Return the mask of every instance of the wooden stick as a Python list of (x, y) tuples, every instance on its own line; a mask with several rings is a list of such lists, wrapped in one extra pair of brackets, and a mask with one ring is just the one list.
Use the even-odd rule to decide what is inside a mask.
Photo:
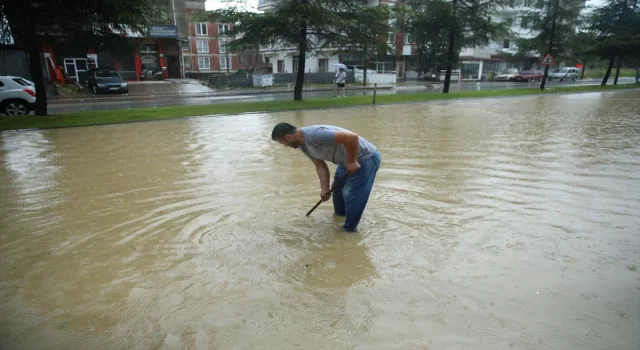
[[(327, 194), (331, 194), (339, 182), (340, 182), (344, 183), (346, 180), (349, 173), (347, 172), (340, 180), (335, 182), (333, 186), (329, 191)], [(308, 216), (322, 203), (322, 199), (316, 203), (316, 205), (305, 215)]]

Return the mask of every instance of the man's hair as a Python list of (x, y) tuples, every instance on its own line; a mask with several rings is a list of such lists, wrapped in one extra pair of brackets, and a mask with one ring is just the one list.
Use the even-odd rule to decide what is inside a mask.
[(289, 123), (286, 123), (282, 122), (284, 123), (279, 123), (273, 128), (272, 135), (272, 140), (275, 140), (274, 141), (287, 135), (295, 134), (297, 132), (297, 128)]

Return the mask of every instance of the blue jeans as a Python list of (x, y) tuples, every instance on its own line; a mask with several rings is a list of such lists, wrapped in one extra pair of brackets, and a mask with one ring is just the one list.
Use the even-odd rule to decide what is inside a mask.
[(349, 232), (355, 232), (365, 208), (378, 170), (380, 166), (381, 160), (380, 154), (377, 150), (376, 153), (368, 159), (360, 163), (360, 169), (354, 173), (350, 173), (345, 183), (340, 182), (346, 171), (346, 167), (338, 166), (334, 175), (334, 183), (338, 184), (334, 190), (332, 195), (335, 214), (342, 216), (346, 215), (345, 221), (343, 228)]

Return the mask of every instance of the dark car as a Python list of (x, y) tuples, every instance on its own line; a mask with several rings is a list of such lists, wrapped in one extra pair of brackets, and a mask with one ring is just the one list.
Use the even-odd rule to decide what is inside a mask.
[(128, 84), (116, 70), (111, 68), (94, 68), (89, 70), (86, 83), (88, 88), (92, 90), (94, 94), (110, 92), (119, 93), (129, 93)]
[(527, 70), (529, 71), (525, 71), (519, 72), (521, 73), (517, 75), (512, 79), (518, 82), (527, 82), (533, 80), (541, 81), (542, 80), (544, 76), (544, 72), (539, 70)]

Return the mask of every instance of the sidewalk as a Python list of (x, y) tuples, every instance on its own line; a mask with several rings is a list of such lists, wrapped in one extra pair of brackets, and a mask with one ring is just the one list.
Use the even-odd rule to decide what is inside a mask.
[[(61, 96), (48, 96), (50, 104), (61, 104), (70, 102), (97, 101), (115, 101), (164, 99), (169, 98), (191, 98), (221, 96), (248, 95), (270, 94), (283, 93), (293, 93), (293, 84), (287, 88), (272, 88), (236, 89), (219, 91), (200, 84), (197, 80), (181, 79), (171, 79), (173, 80), (142, 82), (129, 82), (129, 94), (125, 95), (113, 94), (115, 95), (93, 95), (88, 90), (84, 89), (75, 95)], [(319, 87), (303, 88), (303, 92), (335, 91), (332, 87)], [(344, 90), (374, 90), (372, 86), (366, 87), (353, 84), (349, 87)], [(377, 89), (393, 89), (392, 85), (378, 86)], [(77, 89), (73, 87), (70, 89)]]

